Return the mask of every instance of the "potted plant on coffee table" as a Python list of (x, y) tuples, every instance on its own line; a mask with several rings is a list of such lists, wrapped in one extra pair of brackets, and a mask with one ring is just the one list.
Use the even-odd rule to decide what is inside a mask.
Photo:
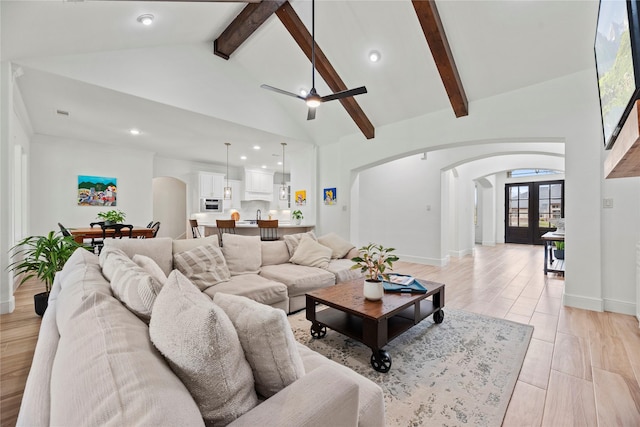
[(42, 317), (47, 307), (49, 294), (56, 272), (61, 270), (68, 259), (75, 250), (82, 246), (73, 240), (73, 236), (64, 236), (51, 230), (46, 236), (31, 236), (19, 241), (11, 250), (11, 258), (16, 260), (8, 266), (8, 270), (18, 274), (23, 274), (20, 284), (34, 276), (45, 283), (46, 292), (34, 295), (35, 312)]
[(388, 279), (388, 275), (384, 273), (387, 270), (392, 271), (393, 262), (398, 261), (399, 258), (390, 252), (395, 251), (395, 248), (386, 248), (381, 245), (371, 243), (359, 249), (360, 255), (351, 259), (355, 264), (350, 269), (359, 269), (365, 274), (364, 293), (365, 298), (374, 301), (382, 299), (384, 291), (380, 277)]
[(111, 210), (104, 212), (97, 213), (97, 217), (105, 222), (105, 225), (109, 225), (113, 224), (122, 223), (126, 217), (125, 213), (119, 210)]
[(302, 219), (304, 218), (302, 212), (299, 210), (294, 210), (292, 213), (292, 218), (293, 218), (296, 225), (298, 225), (300, 224)]

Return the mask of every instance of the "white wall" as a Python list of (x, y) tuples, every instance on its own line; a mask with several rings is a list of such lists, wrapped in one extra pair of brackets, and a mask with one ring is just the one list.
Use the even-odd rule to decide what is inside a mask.
[(78, 175), (104, 176), (117, 178), (117, 209), (126, 213), (126, 223), (144, 226), (153, 218), (152, 183), (153, 169), (153, 153), (122, 148), (83, 141), (71, 141), (50, 136), (36, 135), (32, 138), (30, 169), (30, 201), (31, 211), (29, 223), (30, 235), (41, 235), (53, 230), (59, 230), (57, 223), (61, 223), (68, 228), (87, 226), (96, 219), (97, 213), (111, 209), (107, 207), (77, 206)]
[[(445, 146), (452, 147), (463, 145), (471, 147), (490, 141), (510, 142), (516, 145), (532, 142), (565, 142), (566, 201), (565, 205), (566, 217), (573, 220), (567, 223), (567, 248), (564, 303), (568, 305), (597, 310), (603, 310), (602, 288), (602, 269), (604, 261), (601, 250), (604, 241), (608, 241), (611, 237), (601, 234), (601, 215), (602, 155), (603, 149), (597, 89), (594, 80), (595, 70), (587, 70), (547, 82), (471, 103), (469, 116), (458, 119), (448, 110), (377, 128), (375, 140), (368, 141), (356, 134), (342, 139), (337, 143), (320, 148), (322, 160), (337, 159), (337, 164), (319, 164), (321, 177), (334, 175), (342, 187), (350, 185), (353, 173), (387, 161)], [(611, 268), (628, 270), (634, 267), (621, 260), (613, 260)], [(622, 237), (635, 242), (637, 234)], [(332, 226), (322, 220), (319, 226), (323, 228)], [(627, 284), (614, 284), (615, 287), (628, 288)], [(636, 222), (640, 221), (638, 213), (634, 212)], [(350, 226), (346, 223), (338, 226), (342, 229)]]

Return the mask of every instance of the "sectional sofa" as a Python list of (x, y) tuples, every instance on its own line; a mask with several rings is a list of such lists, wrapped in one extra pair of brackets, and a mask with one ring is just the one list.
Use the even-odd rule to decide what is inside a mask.
[[(255, 255), (256, 242), (232, 237), (223, 240), (223, 249), (217, 248), (217, 238), (174, 241), (169, 239), (109, 240), (99, 257), (79, 248), (55, 278), (23, 397), (17, 426), (61, 425), (118, 425), (349, 426), (384, 426), (384, 405), (381, 387), (358, 374), (295, 342), (284, 311), (297, 310), (306, 289), (331, 285), (354, 273), (342, 269), (349, 264), (338, 259), (325, 259), (343, 252), (345, 248), (322, 249), (311, 236), (297, 236), (297, 242), (258, 242), (260, 263)], [(284, 252), (288, 245), (298, 246), (285, 262)], [(205, 287), (206, 280), (218, 283)], [(236, 256), (244, 252), (244, 262)]]

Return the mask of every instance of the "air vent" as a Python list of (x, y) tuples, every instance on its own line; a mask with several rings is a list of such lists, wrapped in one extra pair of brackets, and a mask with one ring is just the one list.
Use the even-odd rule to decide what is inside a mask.
[(58, 109), (56, 111), (57, 114), (62, 116), (69, 117), (70, 115), (71, 114), (67, 111)]

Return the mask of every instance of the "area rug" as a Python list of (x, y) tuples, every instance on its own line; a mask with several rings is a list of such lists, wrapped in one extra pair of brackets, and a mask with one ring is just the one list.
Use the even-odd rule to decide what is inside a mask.
[(370, 379), (381, 386), (385, 394), (386, 426), (500, 426), (502, 422), (522, 365), (533, 331), (531, 326), (454, 309), (445, 309), (444, 323), (438, 325), (429, 317), (392, 341), (384, 348), (392, 357), (392, 366), (388, 373), (378, 373), (370, 365), (371, 350), (363, 344), (329, 329), (323, 339), (312, 338), (309, 331), (311, 323), (306, 319), (304, 311), (288, 317), (296, 339), (310, 348)]

